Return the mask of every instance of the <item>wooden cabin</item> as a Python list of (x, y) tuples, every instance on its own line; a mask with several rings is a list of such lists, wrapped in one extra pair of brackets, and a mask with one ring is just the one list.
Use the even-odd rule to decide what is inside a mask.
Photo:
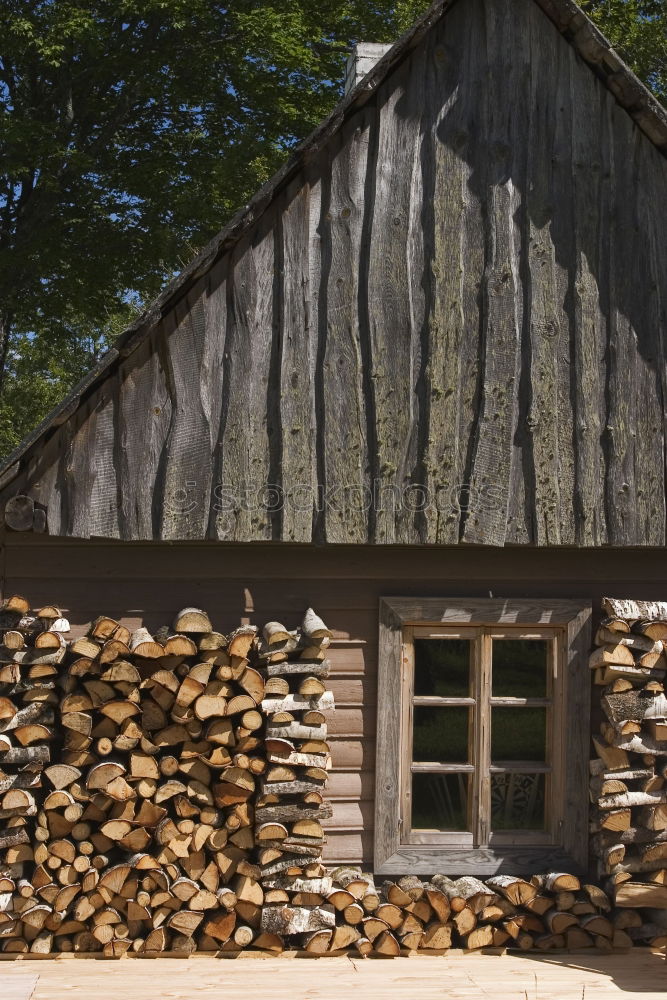
[(330, 686), (338, 708), (332, 717), (327, 862), (356, 862), (382, 873), (586, 870), (589, 855), (588, 762), (600, 719), (598, 692), (591, 712), (589, 654), (605, 594), (651, 601), (667, 597), (666, 511), (667, 115), (572, 0), (440, 0), (386, 53), (285, 165), (165, 291), (5, 464), (0, 482), (4, 512), (2, 590), (65, 609), (76, 635), (100, 612), (153, 631), (186, 603), (205, 608), (224, 632), (243, 621), (296, 623), (311, 605), (332, 630)]

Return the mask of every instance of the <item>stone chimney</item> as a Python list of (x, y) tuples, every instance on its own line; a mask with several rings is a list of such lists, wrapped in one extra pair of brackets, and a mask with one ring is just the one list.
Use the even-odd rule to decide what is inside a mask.
[(345, 95), (350, 92), (371, 70), (382, 57), (393, 46), (388, 43), (373, 43), (359, 42), (353, 49), (346, 63)]

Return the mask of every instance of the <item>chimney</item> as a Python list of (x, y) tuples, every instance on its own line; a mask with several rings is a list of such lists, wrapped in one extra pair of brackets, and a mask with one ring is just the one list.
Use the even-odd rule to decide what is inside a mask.
[(390, 43), (375, 43), (359, 42), (353, 49), (347, 61), (346, 68), (346, 75), (344, 91), (346, 95), (365, 77), (392, 46)]

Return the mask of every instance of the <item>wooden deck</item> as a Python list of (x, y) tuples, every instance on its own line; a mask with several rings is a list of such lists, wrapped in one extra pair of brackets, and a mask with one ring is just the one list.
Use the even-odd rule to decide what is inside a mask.
[(664, 1000), (667, 993), (667, 963), (664, 956), (638, 950), (631, 953), (611, 956), (580, 954), (545, 957), (449, 954), (445, 957), (419, 957), (390, 960), (363, 960), (345, 957), (318, 960), (253, 957), (225, 960), (202, 956), (188, 959), (132, 959), (117, 961), (69, 958), (0, 963), (0, 997), (4, 1000), (89, 1000), (104, 996), (119, 1000), (213, 1000), (225, 995), (253, 1000), (342, 1000), (356, 995), (365, 1000), (497, 1000), (613, 1000)]

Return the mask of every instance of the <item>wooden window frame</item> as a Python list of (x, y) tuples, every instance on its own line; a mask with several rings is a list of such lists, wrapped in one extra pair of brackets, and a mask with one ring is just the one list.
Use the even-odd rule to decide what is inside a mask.
[[(495, 599), (387, 597), (380, 600), (374, 868), (377, 874), (471, 873), (483, 877), (500, 872), (527, 874), (552, 869), (586, 872), (588, 860), (588, 767), (590, 728), (590, 673), (586, 663), (591, 641), (591, 603), (582, 601)], [(556, 638), (556, 667), (560, 677), (555, 692), (551, 748), (554, 776), (550, 799), (557, 821), (548, 837), (538, 832), (534, 838), (494, 835), (488, 847), (474, 848), (470, 834), (441, 833), (429, 843), (414, 843), (409, 830), (402, 829), (410, 767), (406, 750), (406, 731), (412, 706), (411, 685), (413, 666), (405, 647), (405, 631), (427, 627), (444, 631), (489, 628), (518, 635), (522, 629)], [(556, 727), (568, 737), (559, 740)], [(481, 670), (474, 671), (479, 684)]]

